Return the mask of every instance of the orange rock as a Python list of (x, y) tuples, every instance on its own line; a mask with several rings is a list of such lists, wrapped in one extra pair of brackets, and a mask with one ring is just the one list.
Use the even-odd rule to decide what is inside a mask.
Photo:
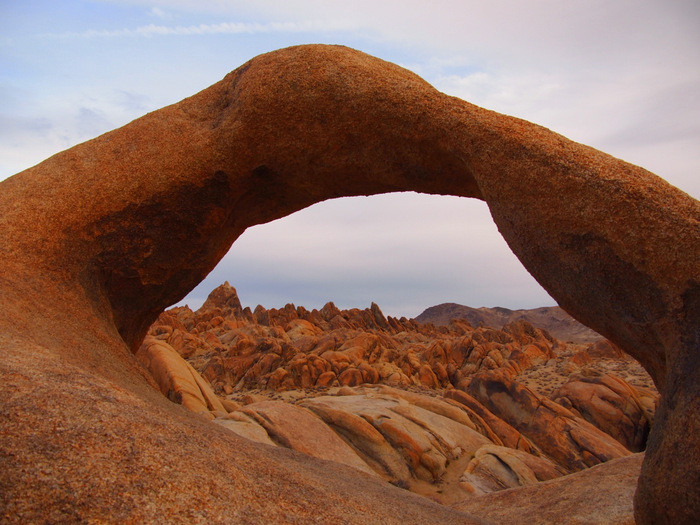
[(548, 459), (509, 448), (492, 445), (484, 445), (476, 451), (475, 455), (460, 478), (460, 485), (468, 485), (464, 489), (473, 494), (479, 495), (515, 487), (530, 485), (543, 481), (551, 480), (568, 473)]
[(318, 458), (341, 463), (370, 474), (375, 475), (374, 471), (334, 432), (321, 420), (306, 409), (291, 404), (278, 401), (266, 401), (250, 404), (243, 408), (242, 412), (253, 419), (266, 430), (268, 435), (276, 442), (283, 446)]
[(210, 412), (227, 412), (208, 384), (169, 344), (147, 336), (136, 355), (140, 362), (148, 369), (155, 379), (161, 390), (169, 399), (186, 407), (194, 412), (202, 414), (209, 418), (215, 418)]
[[(43, 396), (74, 390), (79, 377), (92, 377), (92, 388), (125, 389), (158, 408), (139, 406), (140, 416), (122, 405), (122, 418), (130, 417), (131, 440), (145, 435), (136, 427), (150, 428), (165, 408), (145, 393), (148, 383), (127, 352), (138, 349), (148, 328), (164, 308), (179, 301), (214, 267), (237, 237), (250, 226), (275, 219), (331, 197), (410, 190), (483, 199), (511, 250), (564, 309), (638, 359), (652, 376), (662, 395), (637, 493), (637, 519), (647, 523), (690, 521), (700, 515), (696, 466), (700, 458), (700, 397), (696, 378), (700, 370), (697, 330), (700, 320), (700, 203), (652, 174), (527, 122), (481, 109), (440, 93), (409, 71), (355, 51), (335, 46), (300, 46), (257, 57), (205, 91), (57, 155), (0, 183), (0, 230), (4, 233), (0, 260), (4, 378), (41, 374), (47, 363), (57, 363), (62, 384), (47, 383)], [(68, 495), (34, 488), (37, 476), (61, 478), (76, 506), (113, 500), (116, 484), (84, 486), (89, 461), (102, 479), (130, 479), (112, 454), (85, 454), (81, 464), (53, 452), (50, 462), (40, 456), (45, 444), (21, 436), (50, 436), (57, 419), (81, 438), (66, 438), (62, 451), (103, 433), (99, 422), (86, 422), (64, 402), (60, 412), (44, 412), (43, 422), (30, 421), (4, 397), (0, 401), (9, 415), (2, 423), (29, 450), (15, 451), (8, 500), (46, 513), (65, 502)], [(236, 515), (236, 505), (252, 508), (239, 494), (248, 483), (233, 484), (217, 471), (219, 463), (239, 464), (231, 451), (213, 465), (209, 450), (181, 436), (183, 422), (164, 433), (169, 465), (179, 465), (181, 470), (154, 468), (153, 481), (119, 493), (140, 502), (146, 487), (162, 487), (132, 514), (115, 516), (114, 507), (94, 506), (83, 519), (147, 521), (164, 516), (160, 504), (178, 517), (197, 505), (217, 516)], [(412, 509), (425, 518), (426, 511), (405, 499), (405, 505), (387, 505), (389, 520)], [(260, 521), (279, 521), (278, 507), (253, 506)], [(360, 326), (368, 320), (361, 314), (347, 319), (332, 317), (335, 326)], [(206, 495), (189, 482), (194, 471), (209, 476)], [(321, 520), (338, 521), (342, 513), (326, 499)], [(163, 486), (167, 480), (192, 491), (175, 499)], [(256, 308), (255, 320), (271, 330), (269, 312)], [(19, 396), (29, 405), (47, 406), (37, 393)], [(112, 442), (115, 456), (127, 438)], [(368, 496), (344, 485), (361, 502)], [(56, 521), (33, 514), (27, 521)], [(497, 333), (490, 343), (507, 344)], [(149, 458), (159, 448), (151, 440)], [(191, 436), (202, 429), (192, 423)], [(427, 515), (437, 522), (435, 508)]]
[(584, 524), (633, 525), (635, 521), (633, 513), (632, 502), (643, 458), (642, 453), (614, 460), (579, 472), (540, 483), (532, 484), (515, 489), (498, 491), (475, 497), (466, 498), (454, 507), (501, 525), (520, 525), (524, 523), (559, 524), (569, 523)]
[(338, 376), (338, 380), (341, 386), (355, 386), (359, 385), (363, 383), (363, 376), (361, 371), (356, 368), (347, 368)]
[(240, 411), (235, 411), (223, 417), (215, 419), (214, 422), (235, 433), (249, 440), (273, 446), (276, 446), (275, 442), (271, 439), (264, 427), (255, 421), (255, 419)]
[(439, 386), (439, 382), (436, 376), (428, 364), (424, 364), (419, 367), (417, 375), (419, 380), (422, 385), (427, 387), (434, 388)]
[[(443, 476), (450, 461), (474, 452), (489, 441), (464, 423), (464, 418), (452, 418), (409, 403), (407, 399), (415, 400), (421, 396), (404, 393), (384, 387), (360, 389), (357, 395), (331, 397), (327, 396), (305, 400), (302, 405), (319, 414), (329, 425), (337, 425), (337, 421), (346, 421), (346, 427), (355, 420), (346, 414), (352, 414), (370, 425), (374, 430), (370, 431), (365, 427), (352, 431), (352, 444), (356, 449), (366, 451), (365, 460), (371, 465), (383, 464), (383, 456), (386, 452), (385, 443), (395, 451), (390, 457), (402, 459), (405, 467), (392, 467), (392, 472), (403, 472), (401, 479), (408, 480), (405, 468), (416, 478), (432, 482)], [(439, 401), (426, 401), (428, 407), (439, 406)], [(344, 432), (339, 430), (347, 439), (347, 427)], [(378, 441), (376, 430), (383, 438)], [(441, 409), (449, 412), (449, 407)]]
[(292, 340), (301, 338), (302, 337), (315, 336), (319, 335), (322, 331), (311, 323), (302, 319), (294, 319), (288, 323), (285, 329), (288, 335)]
[(303, 402), (302, 405), (315, 413), (356, 449), (366, 463), (374, 468), (376, 472), (390, 480), (410, 480), (410, 473), (403, 459), (386, 440), (378, 430), (365, 419), (337, 405), (336, 399), (328, 397), (318, 397)]
[(593, 376), (575, 375), (569, 378), (568, 382), (557, 389), (551, 396), (553, 400), (567, 408), (616, 439), (628, 449), (635, 452), (644, 450), (653, 419), (653, 413), (647, 413), (648, 404), (641, 399), (644, 394), (616, 376), (606, 374), (601, 376)]
[(445, 391), (445, 397), (456, 402), (466, 410), (471, 420), (474, 421), (477, 430), (492, 441), (495, 445), (502, 445), (514, 449), (522, 450), (526, 452), (533, 452), (537, 449), (530, 441), (517, 430), (502, 419), (496, 416), (477, 400), (465, 392), (457, 389)]
[(335, 372), (331, 371), (321, 373), (316, 381), (315, 387), (324, 387), (331, 386), (337, 379)]
[(625, 353), (616, 345), (607, 340), (602, 339), (588, 346), (584, 351), (585, 352), (592, 357), (599, 358), (621, 358), (625, 357)]
[(377, 370), (373, 367), (367, 363), (361, 363), (358, 367), (362, 375), (362, 383), (366, 383), (373, 384), (378, 382), (379, 378), (379, 374)]
[(268, 387), (275, 390), (283, 390), (292, 389), (296, 386), (293, 378), (290, 373), (286, 370), (282, 368), (278, 368), (269, 376), (267, 384)]
[(544, 453), (569, 471), (580, 470), (608, 460), (629, 455), (629, 451), (617, 441), (597, 428), (558, 404), (517, 383), (501, 369), (478, 373), (472, 380), (468, 392), (490, 410), (529, 438)]

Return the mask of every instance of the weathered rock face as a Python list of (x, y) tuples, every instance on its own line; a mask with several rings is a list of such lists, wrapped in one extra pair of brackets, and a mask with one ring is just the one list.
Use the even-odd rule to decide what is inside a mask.
[(562, 345), (546, 332), (521, 321), (499, 330), (487, 327), (472, 328), (467, 322), (456, 322), (447, 327), (424, 326), (408, 319), (385, 318), (377, 304), (367, 309), (338, 310), (331, 302), (318, 312), (289, 304), (281, 309), (266, 309), (260, 305), (252, 312), (247, 308), (227, 309), (226, 305), (237, 300), (236, 290), (227, 283), (213, 290), (205, 303), (196, 313), (185, 307), (169, 309), (150, 328), (149, 335), (174, 348), (194, 365), (219, 393), (226, 394), (245, 388), (264, 388), (272, 390), (301, 389), (329, 386), (356, 386), (362, 384), (382, 384), (399, 387), (418, 386), (430, 388), (466, 388), (475, 371), (505, 366), (515, 372), (551, 358), (556, 348)]
[(540, 523), (590, 525), (630, 525), (634, 523), (631, 506), (634, 490), (634, 483), (639, 475), (643, 455), (637, 454), (614, 460), (568, 476), (529, 485), (521, 488), (494, 492), (475, 498), (464, 499), (456, 508), (481, 516), (486, 516), (494, 522), (503, 525), (519, 525), (525, 523)]
[(135, 356), (149, 371), (153, 376), (161, 391), (170, 400), (182, 405), (196, 413), (202, 413), (208, 418), (213, 417), (212, 412), (226, 413), (221, 401), (216, 397), (209, 384), (169, 345), (152, 337), (147, 337)]
[[(318, 519), (348, 521), (348, 509), (377, 508), (376, 498), (388, 499), (384, 488), (358, 490), (339, 473), (330, 477), (324, 469), (324, 489), (312, 481), (321, 475), (316, 462), (300, 467), (291, 456), (236, 444), (233, 433), (195, 421), (158, 397), (130, 355), (162, 309), (180, 299), (210, 271), (246, 227), (281, 217), (326, 198), (406, 190), (480, 198), (487, 202), (497, 226), (515, 254), (564, 309), (640, 360), (663, 392), (637, 493), (637, 519), (649, 523), (694, 521), (700, 513), (697, 464), (700, 459), (700, 383), (696, 382), (700, 360), (700, 204), (654, 175), (526, 122), (489, 112), (444, 95), (402, 68), (348, 49), (329, 46), (301, 46), (257, 57), (202, 93), (55, 156), (1, 183), (0, 293), (2, 362), (3, 458), (2, 492), (7, 513), (21, 520), (60, 520), (65, 509), (75, 518), (143, 521), (200, 508), (206, 521), (223, 521), (245, 509), (250, 521), (282, 521), (281, 508), (301, 517), (312, 507)], [(418, 521), (458, 521), (463, 517), (403, 496), (402, 504), (385, 505), (391, 512), (360, 513), (363, 522), (406, 523), (408, 514)], [(292, 495), (266, 491), (264, 502), (245, 478), (271, 467), (272, 462), (300, 487)], [(183, 497), (170, 495), (193, 480), (194, 472), (208, 481)], [(327, 492), (322, 510), (310, 502), (334, 484), (342, 502)], [(146, 465), (153, 470), (146, 487), (136, 474)], [(220, 464), (236, 465), (238, 477), (222, 473)], [(119, 404), (107, 432), (103, 417)], [(152, 425), (162, 425), (161, 443), (152, 437)]]
[(644, 450), (649, 432), (653, 422), (654, 407), (656, 400), (654, 395), (644, 389), (635, 388), (616, 376), (607, 374), (590, 376), (578, 375), (572, 376), (566, 384), (558, 388), (551, 396), (557, 403), (568, 408), (623, 444), (628, 449), (635, 452)]
[[(619, 434), (610, 414), (620, 416), (620, 427), (627, 427), (623, 407), (638, 405), (640, 391), (617, 377), (615, 405), (581, 402), (573, 396), (581, 410), (573, 409), (571, 399), (561, 396), (577, 383), (551, 371), (553, 366), (581, 353), (578, 346), (569, 347), (522, 320), (498, 330), (459, 322), (437, 328), (405, 319), (385, 318), (376, 304), (367, 309), (338, 310), (331, 302), (319, 311), (287, 304), (283, 309), (241, 308), (234, 288), (227, 283), (213, 290), (199, 311), (181, 307), (165, 311), (151, 328), (138, 354), (171, 344), (213, 383), (229, 413), (225, 415), (211, 407), (209, 414), (217, 423), (252, 441), (281, 446), (357, 468), (447, 505), (459, 504), (463, 499), (495, 491), (538, 483), (631, 453), (617, 441)], [(606, 377), (604, 370), (627, 370), (637, 382), (651, 382), (633, 371), (639, 366), (626, 356), (608, 357), (587, 364), (585, 377)], [(533, 378), (538, 369), (551, 370), (545, 386), (558, 381), (557, 404), (518, 382), (521, 377)], [(150, 365), (156, 379), (164, 376), (160, 366)], [(602, 431), (590, 423), (607, 422)], [(169, 376), (181, 377), (177, 365)], [(190, 408), (199, 412), (203, 401)], [(171, 394), (170, 382), (163, 392)], [(648, 412), (653, 413), (653, 397)]]
[(617, 441), (562, 406), (517, 383), (506, 370), (495, 370), (478, 373), (470, 383), (469, 392), (490, 410), (516, 429), (526, 435), (545, 453), (567, 469), (573, 472), (613, 459), (629, 455), (629, 451)]
[(530, 485), (560, 477), (567, 472), (548, 459), (505, 447), (490, 445), (485, 445), (478, 449), (460, 479), (460, 483), (469, 491), (478, 494), (497, 492), (504, 489)]

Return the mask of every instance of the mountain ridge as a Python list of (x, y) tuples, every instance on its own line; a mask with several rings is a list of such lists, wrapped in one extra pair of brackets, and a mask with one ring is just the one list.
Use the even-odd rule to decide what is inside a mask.
[(486, 326), (498, 329), (502, 329), (505, 325), (520, 320), (524, 320), (535, 326), (546, 330), (559, 340), (579, 344), (591, 343), (603, 339), (601, 335), (577, 321), (558, 306), (513, 310), (503, 307), (482, 307), (476, 308), (456, 303), (442, 303), (426, 309), (413, 319), (422, 324), (432, 323), (437, 326), (446, 326), (454, 319), (464, 319), (474, 326)]

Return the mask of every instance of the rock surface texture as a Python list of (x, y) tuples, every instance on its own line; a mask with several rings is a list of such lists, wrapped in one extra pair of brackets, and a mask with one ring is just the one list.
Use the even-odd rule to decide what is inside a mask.
[[(559, 478), (520, 488), (495, 492), (476, 498), (466, 499), (455, 507), (477, 515), (486, 515), (495, 523), (502, 525), (520, 525), (526, 523), (540, 524), (547, 523), (566, 525), (632, 525), (634, 521), (631, 507), (634, 483), (638, 475), (644, 455), (637, 454), (605, 463), (563, 478)], [(512, 508), (517, 508), (519, 512), (513, 512)]]
[(3, 522), (105, 521), (176, 522), (470, 523), (468, 516), (392, 487), (354, 469), (248, 441), (169, 402), (133, 357), (148, 328), (162, 310), (185, 296), (212, 268), (247, 227), (275, 219), (327, 198), (408, 190), (485, 199), (498, 228), (518, 258), (566, 311), (640, 360), (662, 393), (634, 501), (639, 523), (695, 523), (700, 515), (700, 264), (700, 203), (650, 173), (524, 121), (490, 112), (442, 94), (408, 71), (353, 50), (331, 46), (300, 46), (256, 57), (201, 93), (54, 156), (0, 184), (0, 279), (1, 417), (0, 492)]

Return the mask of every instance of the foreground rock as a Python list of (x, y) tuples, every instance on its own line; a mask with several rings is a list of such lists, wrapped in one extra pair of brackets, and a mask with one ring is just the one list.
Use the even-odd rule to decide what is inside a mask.
[[(611, 438), (568, 413), (569, 428), (578, 425), (576, 437), (588, 447), (582, 457), (580, 448), (573, 448), (580, 459), (573, 465), (567, 454), (572, 454), (567, 447), (553, 457), (503, 422), (501, 426), (486, 427), (473, 409), (476, 402), (480, 414), (489, 411), (474, 400), (466, 404), (455, 401), (467, 395), (456, 390), (447, 398), (434, 397), (434, 393), (416, 393), (379, 385), (333, 389), (326, 393), (295, 392), (285, 400), (269, 401), (245, 394), (246, 404), (236, 407), (228, 415), (215, 419), (217, 423), (242, 436), (258, 442), (289, 448), (312, 456), (345, 464), (447, 505), (458, 506), (466, 499), (514, 487), (527, 486), (563, 476), (586, 467), (583, 461), (593, 459), (597, 464), (605, 451), (615, 457), (629, 456), (629, 452)], [(514, 447), (496, 444), (509, 441), (512, 432), (519, 435), (519, 440), (510, 440)], [(492, 430), (502, 431), (504, 426), (510, 429), (502, 439)], [(591, 448), (598, 456), (590, 456)]]
[[(405, 190), (482, 198), (513, 252), (565, 310), (636, 357), (650, 373), (662, 394), (641, 475), (635, 512), (640, 523), (695, 522), (700, 512), (697, 467), (700, 456), (699, 326), (700, 322), (700, 204), (652, 174), (526, 122), (485, 111), (438, 92), (410, 72), (355, 51), (331, 46), (300, 46), (260, 56), (201, 93), (67, 151), (0, 183), (0, 225), (4, 238), (0, 248), (0, 317), (2, 436), (1, 495), (5, 521), (123, 521), (291, 522), (295, 521), (408, 523), (419, 522), (465, 523), (466, 516), (395, 489), (353, 469), (250, 442), (169, 402), (132, 357), (160, 311), (184, 297), (214, 266), (246, 227), (278, 218), (327, 198)], [(295, 486), (293, 494), (280, 484), (280, 478)]]
[(634, 523), (632, 504), (636, 483), (644, 455), (637, 454), (605, 463), (572, 475), (520, 488), (495, 492), (476, 498), (464, 499), (456, 508), (480, 516), (484, 516), (496, 523), (503, 525), (520, 525), (524, 523), (548, 523), (566, 525), (630, 525)]

